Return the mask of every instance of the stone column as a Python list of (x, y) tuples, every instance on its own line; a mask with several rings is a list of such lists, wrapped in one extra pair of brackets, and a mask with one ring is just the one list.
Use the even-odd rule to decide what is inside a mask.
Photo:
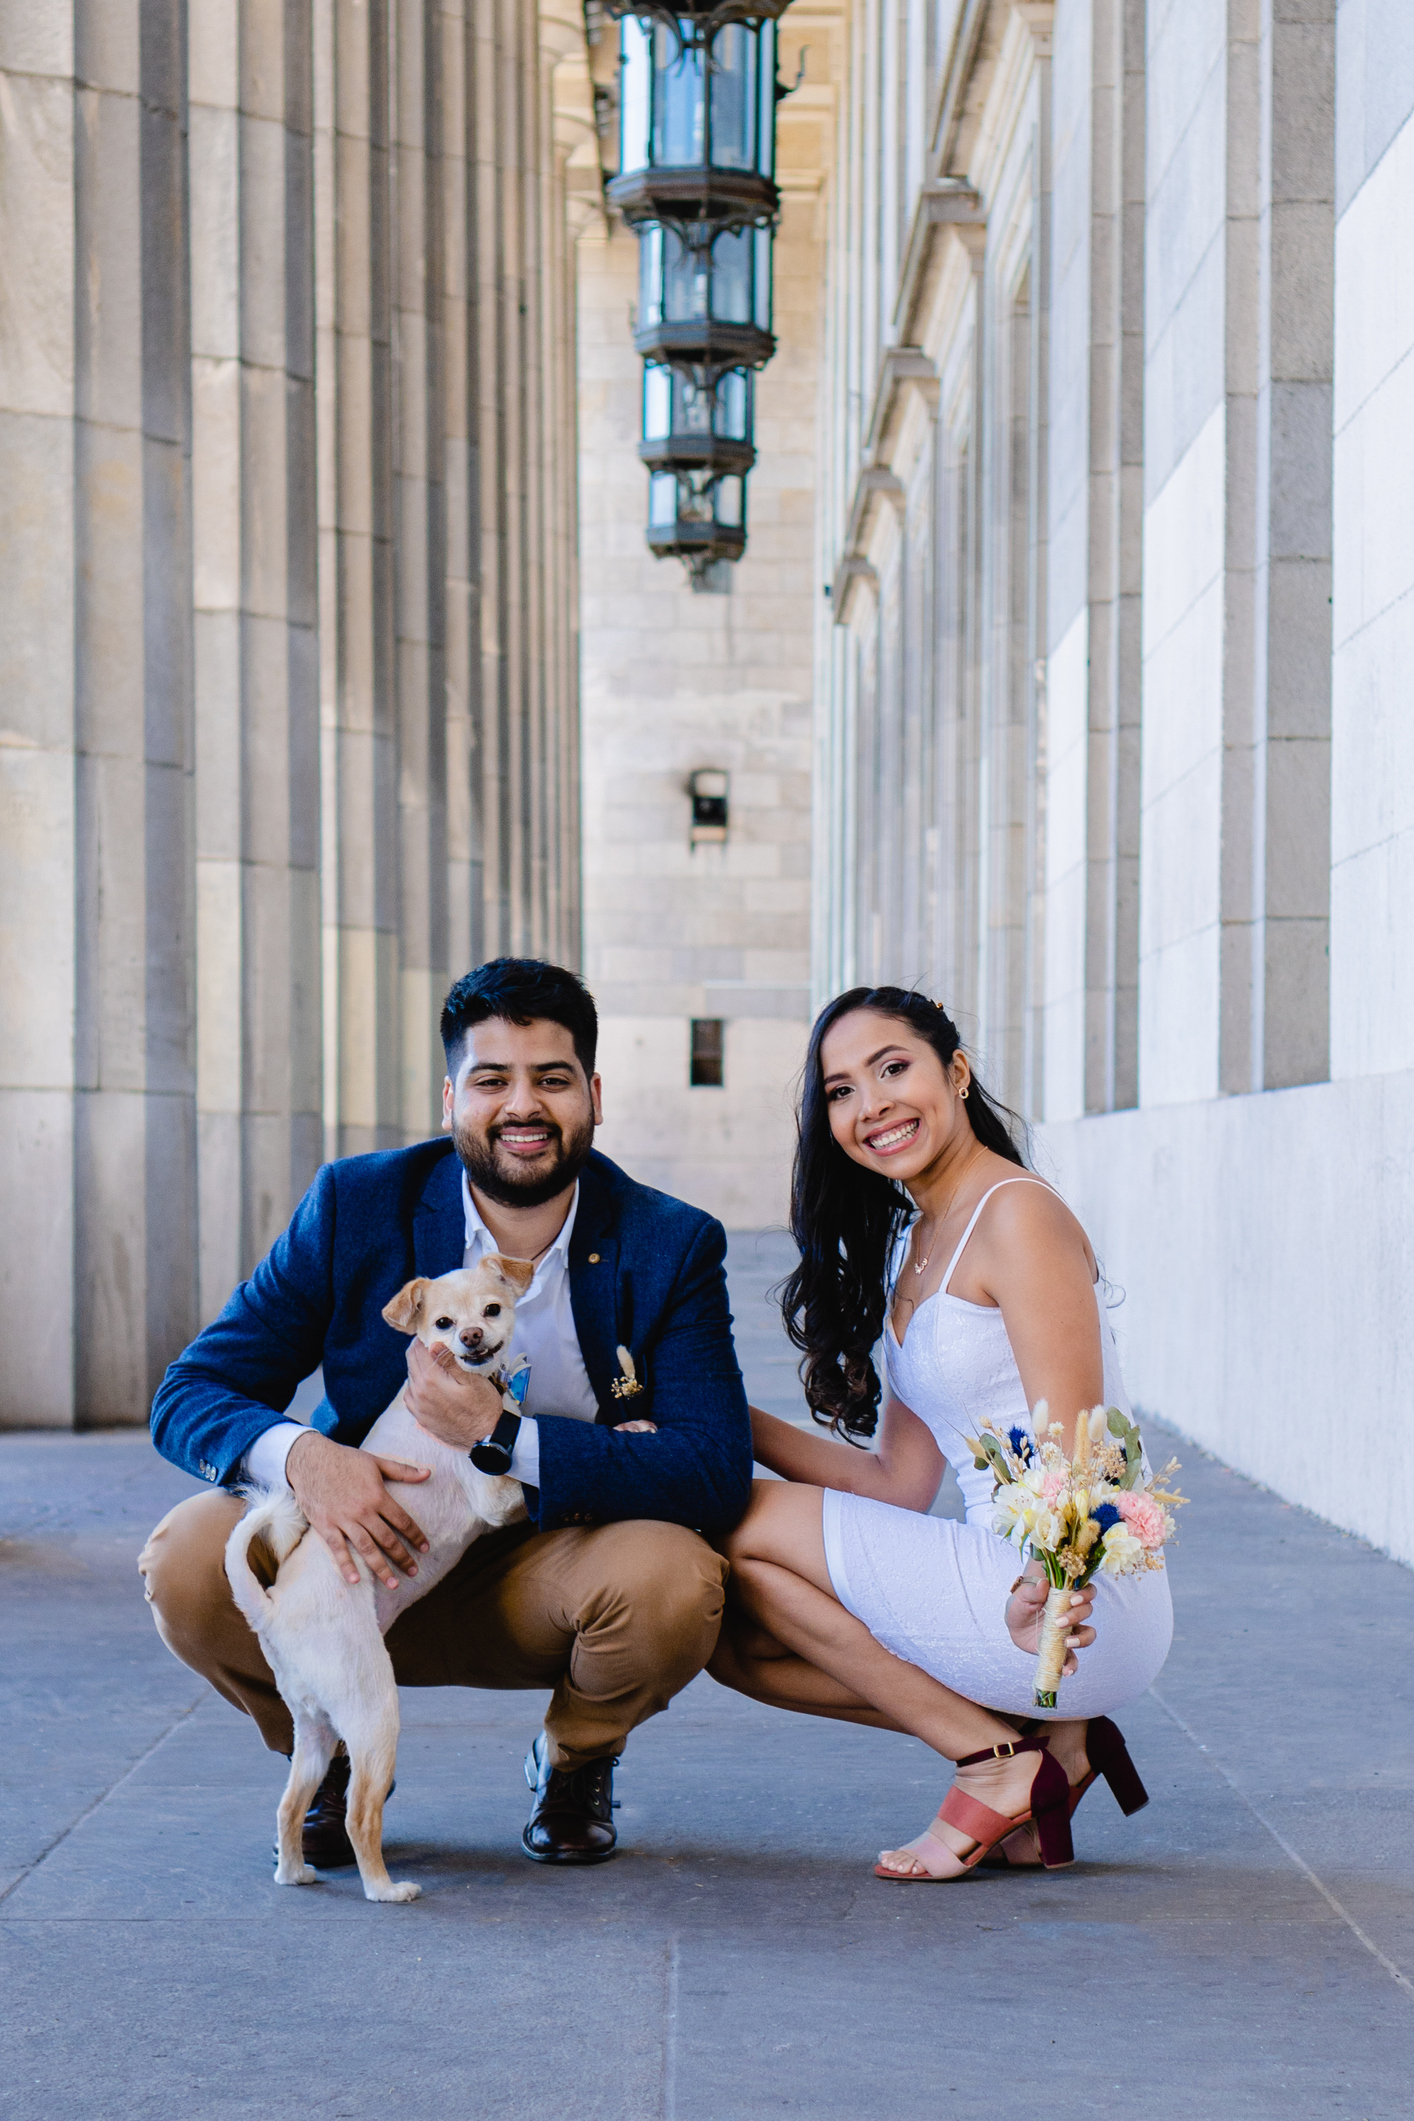
[(398, 910), (392, 517), (393, 386), (389, 201), (389, 21), (386, 0), (315, 0), (316, 299), (322, 755), (325, 1093), (326, 1153), (343, 1155), (393, 1145), (399, 1137), (401, 1054), (399, 1018)]
[(417, 0), (401, 0), (394, 13), (391, 162), (395, 421), (393, 458), (395, 649), (398, 811), (401, 1075), (400, 1124), (406, 1139), (422, 1139), (438, 1125), (443, 1061), (437, 1034), (438, 1011), (447, 985), (446, 720), (445, 628), (447, 517), (443, 440), (444, 313), (441, 161), (446, 116), (436, 35), (437, 13)]
[(1250, 1088), (1264, 1089), (1324, 1080), (1330, 1071), (1329, 938), (1331, 847), (1331, 653), (1334, 300), (1335, 0), (1264, 0), (1261, 47), (1263, 165), (1259, 249), (1263, 313), (1258, 394), (1253, 876), (1257, 913), (1252, 937), (1251, 977), (1257, 1001)]
[(314, 411), (311, 41), (309, 0), (192, 0), (190, 22), (193, 446), (197, 776), (198, 1036), (202, 1315), (210, 1317), (269, 1247), (320, 1160), (319, 768)]
[(1329, 1018), (1331, 519), (1334, 210), (1334, 0), (1313, 0), (1296, 10), (1273, 0), (1230, 0), (1228, 21), (1227, 544), (1222, 783), (1220, 1088), (1231, 1094), (1320, 1080), (1328, 1073)]
[(445, 517), (444, 538), (445, 830), (446, 966), (452, 979), (482, 958), (482, 895), (478, 736), (479, 732), (481, 591), (474, 527), (479, 508), (475, 386), (475, 205), (470, 127), (474, 110), (474, 26), (468, 19), (468, 0), (448, 0), (435, 17), (436, 65), (442, 101), (438, 219), (441, 334), (441, 440)]
[(0, 959), (8, 1021), (3, 1039), (3, 1175), (12, 1209), (0, 1263), (0, 1326), (7, 1352), (0, 1420), (59, 1425), (141, 1421), (157, 1377), (196, 1323), (196, 1243), (193, 970), (189, 363), (186, 325), (185, 14), (179, 0), (88, 0), (76, 7), (51, 1), (0, 17), (0, 67), (6, 72), (6, 168), (0, 191), (0, 243), (11, 262), (0, 320), (0, 610), (0, 807)]

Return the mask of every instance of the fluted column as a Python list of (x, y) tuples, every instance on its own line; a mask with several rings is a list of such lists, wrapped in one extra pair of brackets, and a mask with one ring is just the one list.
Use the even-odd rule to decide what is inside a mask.
[[(446, 113), (437, 36), (438, 12), (422, 0), (401, 0), (394, 11), (392, 105), (393, 266), (396, 410), (393, 460), (396, 730), (398, 757), (401, 1129), (414, 1140), (436, 1127), (443, 1067), (436, 1022), (447, 984), (446, 729), (445, 621), (447, 500), (443, 448), (443, 275), (441, 159)], [(459, 107), (456, 83), (450, 83), (450, 101)]]
[(160, 1371), (196, 1318), (195, 1128), (192, 1011), (190, 522), (185, 189), (185, 14), (179, 0), (38, 0), (0, 18), (0, 66), (5, 72), (6, 166), (0, 193), (0, 245), (8, 262), (0, 321), (0, 727), (0, 961), (5, 1019), (0, 1040), (0, 1167), (8, 1209), (0, 1251), (1, 1419), (15, 1424), (139, 1421)]
[(396, 750), (395, 742), (392, 475), (393, 393), (389, 173), (389, 24), (385, 0), (317, 0), (315, 19), (317, 342), (324, 932), (325, 1132), (328, 1153), (349, 1153), (392, 1145), (399, 1137), (401, 1054), (399, 1007)]
[(477, 0), (444, 0), (435, 17), (435, 68), (441, 101), (437, 272), (439, 276), (442, 355), (440, 364), (442, 473), (444, 497), (444, 601), (446, 941), (447, 965), (453, 976), (481, 959), (483, 931), (479, 735), (481, 601), (476, 526), (480, 500), (477, 445), (474, 249), (476, 224), (469, 129), (475, 107), (474, 30), (467, 13)]
[(210, 1315), (268, 1248), (320, 1160), (319, 766), (314, 413), (311, 28), (309, 0), (192, 0), (190, 24), (193, 443), (197, 778), (198, 1036), (202, 1314)]

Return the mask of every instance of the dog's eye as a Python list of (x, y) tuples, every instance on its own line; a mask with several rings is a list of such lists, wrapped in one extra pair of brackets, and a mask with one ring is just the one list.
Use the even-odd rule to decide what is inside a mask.
[(496, 1302), (485, 1307), (483, 1314), (486, 1317), (499, 1317), (502, 1307)]
[(435, 1322), (436, 1330), (447, 1330), (451, 1329), (454, 1323), (453, 1318), (446, 1316), (438, 1318)]

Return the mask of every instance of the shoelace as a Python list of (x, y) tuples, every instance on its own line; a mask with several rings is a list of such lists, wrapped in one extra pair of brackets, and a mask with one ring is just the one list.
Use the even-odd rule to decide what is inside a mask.
[(617, 1758), (611, 1757), (600, 1761), (591, 1762), (571, 1771), (553, 1770), (554, 1777), (563, 1784), (564, 1795), (585, 1808), (607, 1818), (610, 1809), (619, 1808), (610, 1795), (613, 1769), (619, 1764)]

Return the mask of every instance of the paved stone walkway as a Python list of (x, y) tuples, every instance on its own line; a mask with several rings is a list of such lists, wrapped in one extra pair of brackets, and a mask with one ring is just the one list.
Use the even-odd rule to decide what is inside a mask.
[[(1077, 1866), (1046, 1878), (983, 1874), (959, 1886), (910, 1891), (873, 1880), (872, 1853), (922, 1825), (942, 1792), (938, 1762), (914, 1741), (766, 1712), (701, 1680), (635, 1739), (619, 1777), (624, 1854), (601, 1870), (555, 1874), (520, 1859), (521, 1755), (537, 1724), (538, 1696), (407, 1692), (398, 1788), (387, 1819), (392, 1863), (425, 1887), (412, 1908), (368, 1906), (351, 1871), (299, 1892), (273, 1889), (268, 1847), (284, 1765), (158, 1645), (132, 1565), (150, 1522), (194, 1485), (156, 1459), (142, 1433), (0, 1437), (5, 1724), (0, 1893), (6, 1963), (0, 2080), (10, 2121), (298, 2121), (314, 2116), (425, 2121), (746, 2121), (791, 2114), (831, 2121), (1010, 2121), (1122, 2114), (1126, 2121), (1404, 2121), (1414, 2106), (1414, 1711), (1405, 1658), (1414, 1629), (1414, 1575), (1180, 1445), (1191, 1503), (1173, 1572), (1179, 1635), (1160, 1685), (1123, 1719), (1154, 1802), (1127, 1823), (1101, 1787), (1077, 1817)], [(780, 1239), (742, 1238), (732, 1252), (743, 1356), (757, 1400), (795, 1409), (792, 1362), (760, 1293), (784, 1262)]]

